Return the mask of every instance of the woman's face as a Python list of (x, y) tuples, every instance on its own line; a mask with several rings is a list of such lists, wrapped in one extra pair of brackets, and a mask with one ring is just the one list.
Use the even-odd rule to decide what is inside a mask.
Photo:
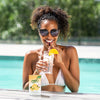
[[(57, 22), (55, 20), (47, 20), (46, 18), (45, 20), (42, 20), (40, 29), (39, 29), (39, 35), (40, 35), (41, 40), (45, 48), (47, 49), (49, 46), (53, 47), (56, 46), (56, 44), (58, 37), (59, 34), (57, 35), (57, 33), (59, 33), (59, 31), (58, 31), (58, 25)], [(43, 36), (41, 35), (41, 31), (42, 31), (42, 33), (44, 32), (44, 33), (49, 33), (47, 35)], [(51, 33), (53, 33), (53, 32), (56, 33), (56, 35), (54, 36), (51, 35)], [(40, 31), (40, 30), (42, 30)], [(45, 30), (47, 30), (45, 31)]]

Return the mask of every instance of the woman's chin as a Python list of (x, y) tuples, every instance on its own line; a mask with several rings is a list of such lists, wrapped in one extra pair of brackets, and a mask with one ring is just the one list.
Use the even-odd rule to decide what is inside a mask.
[(53, 48), (57, 45), (56, 44), (55, 42), (48, 43), (50, 42), (43, 42), (43, 44), (46, 48), (50, 48), (48, 47)]
[(55, 44), (45, 44), (46, 49), (47, 48), (51, 48), (51, 49), (55, 47)]

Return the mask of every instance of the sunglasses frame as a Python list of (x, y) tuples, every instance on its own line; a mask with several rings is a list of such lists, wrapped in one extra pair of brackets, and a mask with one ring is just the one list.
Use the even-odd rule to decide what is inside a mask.
[[(59, 35), (59, 30), (58, 29), (54, 29), (50, 30), (50, 32), (46, 29), (39, 29), (39, 33), (41, 34), (41, 36), (45, 37), (46, 36), (50, 33), (52, 37), (55, 37)], [(46, 32), (44, 34), (44, 35), (40, 32), (42, 31)], [(56, 32), (56, 34), (54, 36), (53, 34)], [(55, 30), (55, 32), (51, 32), (54, 31)]]

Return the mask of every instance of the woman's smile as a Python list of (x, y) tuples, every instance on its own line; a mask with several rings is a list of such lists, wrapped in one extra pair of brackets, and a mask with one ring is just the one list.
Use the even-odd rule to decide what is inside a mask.
[(52, 39), (44, 39), (44, 43), (45, 42), (47, 46), (50, 46), (54, 44), (54, 40)]

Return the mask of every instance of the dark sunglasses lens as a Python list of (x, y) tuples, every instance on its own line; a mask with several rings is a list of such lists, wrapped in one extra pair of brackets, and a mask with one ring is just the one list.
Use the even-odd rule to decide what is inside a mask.
[(51, 35), (53, 36), (57, 36), (59, 34), (58, 30), (54, 30), (56, 29), (52, 30), (51, 31)]
[(44, 29), (42, 29), (41, 28), (40, 33), (42, 36), (47, 36), (48, 35), (48, 31)]

